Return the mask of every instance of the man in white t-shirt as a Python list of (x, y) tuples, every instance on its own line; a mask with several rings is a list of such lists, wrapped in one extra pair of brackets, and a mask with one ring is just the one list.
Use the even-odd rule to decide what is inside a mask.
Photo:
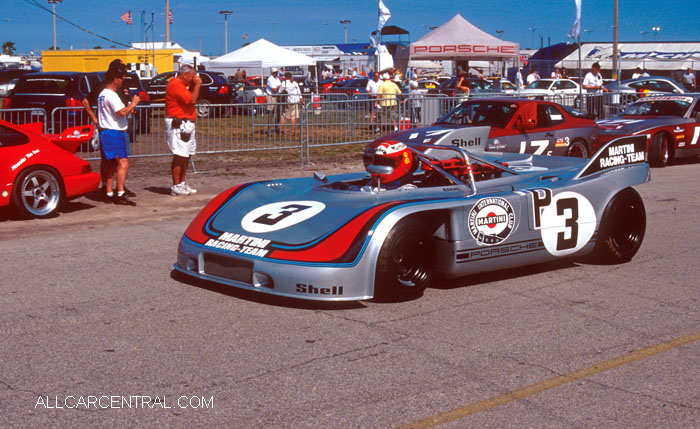
[(640, 67), (637, 67), (635, 70), (635, 71), (632, 76), (632, 79), (637, 79), (641, 77), (642, 75), (642, 71)]
[(281, 86), (281, 81), (278, 77), (279, 70), (275, 67), (271, 67), (271, 74), (266, 81), (266, 98), (268, 114), (268, 124), (275, 123), (274, 131), (279, 133), (279, 128), (277, 125), (279, 122), (279, 107), (277, 104), (277, 95)]
[(374, 129), (374, 124), (376, 121), (378, 113), (378, 104), (376, 101), (377, 95), (377, 91), (381, 83), (379, 80), (380, 77), (378, 72), (373, 72), (372, 77), (368, 82), (365, 89), (372, 103), (370, 115), (370, 129)]
[(284, 130), (286, 120), (290, 121), (293, 136), (296, 136), (296, 121), (299, 117), (299, 112), (303, 102), (299, 85), (294, 79), (291, 72), (285, 72), (285, 79), (282, 83), (280, 90), (281, 93), (286, 94), (286, 99), (280, 100), (286, 103), (284, 106), (284, 112), (281, 118), (280, 124)]
[(517, 73), (516, 71), (515, 82), (516, 88), (519, 90), (523, 88), (524, 86), (522, 74), (522, 69), (520, 68), (519, 67)]
[(528, 85), (538, 80), (539, 80), (539, 75), (534, 71), (536, 70), (531, 70), (527, 77), (527, 83)]
[(692, 68), (687, 68), (687, 71), (683, 76), (682, 82), (686, 89), (692, 92), (695, 91), (696, 85), (696, 78), (694, 74), (691, 69)]
[[(98, 123), (100, 130), (100, 140), (106, 161), (115, 159), (117, 164), (108, 162), (105, 187), (107, 198), (113, 198), (114, 203), (120, 205), (137, 205), (126, 197), (124, 185), (129, 166), (128, 153), (128, 136), (127, 132), (128, 124), (127, 116), (133, 112), (140, 100), (137, 94), (133, 97), (129, 106), (125, 106), (116, 91), (121, 87), (126, 75), (126, 68), (122, 65), (109, 70), (106, 75), (107, 85), (97, 98), (98, 114)], [(113, 177), (116, 171), (117, 195), (115, 199), (112, 191)]]
[(603, 79), (600, 73), (600, 64), (596, 61), (591, 67), (591, 71), (586, 74), (582, 85), (589, 95), (587, 97), (587, 113), (592, 114), (597, 118), (602, 106), (602, 99), (599, 95), (609, 90), (603, 86)]
[(556, 79), (560, 79), (562, 78), (562, 74), (560, 72), (559, 67), (554, 67), (554, 69), (552, 73), (551, 74), (551, 78)]

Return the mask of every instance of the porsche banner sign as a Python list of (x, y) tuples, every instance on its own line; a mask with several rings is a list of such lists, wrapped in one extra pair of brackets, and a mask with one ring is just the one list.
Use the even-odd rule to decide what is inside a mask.
[(474, 26), (458, 14), (449, 21), (410, 45), (410, 56), (412, 60), (428, 59), (445, 60), (503, 60), (519, 56), (519, 44), (502, 40), (487, 33)]

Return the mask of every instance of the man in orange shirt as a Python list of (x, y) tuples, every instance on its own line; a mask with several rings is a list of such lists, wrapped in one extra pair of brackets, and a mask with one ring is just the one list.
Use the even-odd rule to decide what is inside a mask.
[(171, 164), (173, 185), (170, 193), (175, 196), (180, 195), (188, 195), (196, 193), (196, 189), (189, 187), (185, 180), (187, 168), (190, 156), (194, 155), (196, 150), (195, 127), (196, 112), (195, 103), (200, 94), (201, 78), (195, 72), (194, 68), (188, 65), (183, 65), (175, 78), (171, 79), (166, 88), (165, 101), (165, 111), (166, 115), (165, 126), (166, 140), (174, 156)]

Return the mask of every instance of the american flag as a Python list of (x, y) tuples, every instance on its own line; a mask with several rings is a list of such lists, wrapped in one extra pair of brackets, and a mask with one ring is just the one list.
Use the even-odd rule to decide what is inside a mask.
[(243, 34), (242, 37), (244, 40), (247, 40), (248, 36), (247, 34)]
[(170, 8), (168, 12), (169, 23), (172, 24), (173, 22), (173, 16), (172, 11)]
[(131, 11), (127, 11), (120, 16), (120, 19), (126, 23), (128, 25), (132, 25), (132, 22)]

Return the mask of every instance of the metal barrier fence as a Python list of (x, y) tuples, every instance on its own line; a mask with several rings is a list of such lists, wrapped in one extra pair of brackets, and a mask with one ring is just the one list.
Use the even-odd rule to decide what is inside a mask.
[(41, 108), (21, 108), (19, 109), (0, 109), (0, 119), (4, 120), (4, 121), (17, 124), (41, 122), (44, 123), (43, 133), (47, 133), (46, 124), (46, 117), (47, 117), (45, 109)]
[[(310, 161), (310, 148), (368, 142), (396, 130), (430, 125), (460, 103), (463, 99), (441, 95), (406, 96), (393, 100), (370, 99), (364, 94), (351, 98), (346, 94), (312, 94), (303, 96), (303, 104), (286, 103), (264, 103), (209, 105), (205, 116), (196, 120), (197, 153), (217, 153), (268, 150), (298, 150), (302, 164)], [(129, 131), (132, 157), (142, 157), (171, 155), (164, 134), (164, 104), (153, 104), (146, 106), (139, 106), (129, 120)], [(600, 120), (618, 114), (624, 107), (638, 98), (639, 94), (604, 93), (600, 94), (527, 95), (527, 97), (548, 100), (594, 115)], [(13, 123), (44, 122), (44, 132), (57, 134), (69, 127), (91, 123), (89, 118), (82, 109), (71, 107), (54, 108), (49, 117), (43, 109), (14, 109), (0, 110), (0, 117)], [(77, 154), (86, 159), (100, 159), (97, 145), (83, 145)], [(522, 98), (521, 93), (505, 94), (473, 93), (471, 99), (490, 97), (505, 97)]]

